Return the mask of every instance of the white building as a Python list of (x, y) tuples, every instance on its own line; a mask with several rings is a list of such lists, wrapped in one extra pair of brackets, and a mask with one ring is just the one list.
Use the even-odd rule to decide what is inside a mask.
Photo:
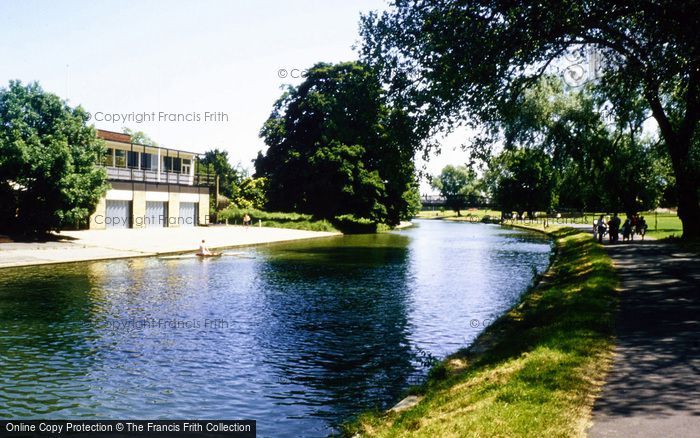
[(133, 143), (129, 135), (110, 131), (98, 130), (98, 137), (106, 142), (106, 153), (101, 163), (106, 169), (110, 188), (98, 204), (95, 213), (90, 216), (89, 229), (124, 228), (173, 227), (188, 227), (208, 224), (209, 202), (209, 188), (213, 175), (196, 173), (197, 153), (150, 146)]

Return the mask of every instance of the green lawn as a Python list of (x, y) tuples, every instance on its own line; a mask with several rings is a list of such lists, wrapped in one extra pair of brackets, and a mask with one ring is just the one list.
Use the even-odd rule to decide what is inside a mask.
[(241, 225), (245, 213), (250, 216), (254, 225), (258, 225), (260, 221), (262, 226), (267, 227), (287, 228), (314, 231), (339, 232), (329, 221), (314, 219), (311, 215), (295, 213), (273, 212), (268, 212), (250, 208), (246, 209), (231, 206), (218, 213), (218, 219), (221, 223), (225, 223), (233, 225)]
[(439, 219), (462, 220), (468, 221), (475, 217), (479, 219), (487, 215), (491, 217), (501, 218), (501, 213), (500, 211), (484, 209), (475, 209), (463, 210), (460, 212), (462, 216), (457, 216), (457, 213), (447, 209), (443, 211), (437, 210), (424, 210), (419, 212), (415, 217), (422, 219)]
[[(640, 215), (644, 217), (648, 226), (647, 235), (656, 239), (661, 239), (675, 236), (676, 237), (681, 237), (682, 233), (682, 224), (676, 213), (657, 213), (653, 212), (641, 212)], [(610, 215), (607, 213), (586, 213), (587, 217), (591, 218), (591, 224), (593, 218), (598, 218), (601, 214)], [(624, 222), (626, 215), (623, 213), (618, 213), (618, 215), (622, 220)]]
[(682, 225), (680, 220), (676, 214), (659, 214), (655, 215), (654, 212), (643, 214), (647, 223), (648, 227), (647, 235), (659, 239), (675, 236), (676, 237), (681, 237), (682, 233)]
[[(645, 217), (648, 227), (647, 235), (656, 239), (661, 239), (674, 236), (681, 237), (682, 233), (682, 225), (680, 220), (675, 213), (664, 213), (642, 212), (641, 215)], [(493, 217), (500, 218), (501, 214), (499, 211), (491, 210), (464, 210), (461, 217), (457, 217), (456, 213), (450, 210), (446, 210), (442, 212), (438, 210), (435, 211), (425, 210), (418, 213), (417, 218), (426, 219), (470, 220), (474, 217), (480, 218), (486, 215)], [(590, 223), (601, 214), (609, 215), (606, 213), (600, 213), (588, 212), (579, 220), (582, 222)], [(625, 214), (620, 212), (619, 215), (624, 222)]]
[(424, 397), (418, 405), (401, 413), (366, 413), (345, 428), (346, 435), (389, 437), (419, 436), (424, 437), (468, 436), (584, 436), (590, 418), (593, 402), (609, 367), (613, 348), (612, 326), (616, 297), (617, 278), (610, 259), (601, 246), (594, 242), (589, 233), (569, 228), (550, 227), (547, 232), (556, 239), (558, 255), (542, 282), (523, 296), (521, 302), (490, 327), (477, 341), (481, 353), (461, 351), (446, 359), (434, 368), (428, 381), (418, 392)]
[(331, 221), (323, 219), (318, 219), (309, 214), (282, 212), (271, 212), (248, 208), (241, 208), (230, 206), (218, 213), (217, 222), (232, 225), (241, 225), (246, 214), (250, 216), (254, 226), (259, 224), (265, 227), (271, 227), (297, 229), (304, 230), (342, 233), (346, 234), (384, 232), (393, 229), (386, 224), (373, 222), (368, 219), (358, 218), (352, 215), (337, 216)]

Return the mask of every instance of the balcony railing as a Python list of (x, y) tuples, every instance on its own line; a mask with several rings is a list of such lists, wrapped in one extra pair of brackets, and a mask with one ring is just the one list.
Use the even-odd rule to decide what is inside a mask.
[(201, 173), (193, 175), (176, 172), (159, 172), (155, 170), (144, 170), (136, 168), (106, 167), (108, 180), (152, 182), (197, 186), (210, 186), (215, 184), (215, 175), (211, 174)]

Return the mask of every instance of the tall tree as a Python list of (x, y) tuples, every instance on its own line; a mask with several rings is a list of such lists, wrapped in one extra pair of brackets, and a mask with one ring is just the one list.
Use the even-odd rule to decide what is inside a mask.
[(636, 96), (630, 95), (609, 110), (601, 109), (611, 105), (602, 96), (593, 94), (593, 89), (587, 86), (577, 89), (567, 89), (560, 78), (549, 76), (543, 78), (518, 96), (502, 117), (503, 138), (506, 148), (523, 147), (540, 149), (551, 158), (551, 164), (557, 172), (557, 195), (552, 206), (570, 207), (593, 210), (624, 211), (630, 214), (657, 207), (665, 183), (665, 160), (656, 144), (656, 137), (645, 134), (643, 126), (649, 114)]
[(555, 182), (554, 174), (550, 159), (541, 149), (519, 148), (505, 150), (491, 160), (486, 177), (488, 184), (492, 189), (493, 200), (502, 212), (509, 213), (514, 211), (521, 215), (526, 211), (531, 218), (535, 211), (547, 211), (552, 207)]
[(320, 63), (308, 70), (305, 81), (297, 87), (290, 87), (276, 103), (272, 113), (261, 130), (261, 135), (269, 147), (265, 155), (260, 153), (255, 161), (256, 177), (267, 177), (268, 189), (268, 207), (275, 210), (306, 212), (322, 218), (331, 219), (339, 215), (352, 214), (378, 222), (396, 224), (414, 204), (415, 180), (413, 158), (416, 142), (409, 119), (404, 112), (389, 105), (374, 71), (359, 63), (349, 62), (337, 64)]
[(71, 108), (56, 95), (45, 92), (36, 82), (25, 86), (17, 81), (11, 81), (8, 88), (0, 90), (0, 229), (11, 233), (38, 234), (74, 225), (79, 221), (87, 221), (100, 198), (107, 190), (105, 170), (96, 166), (98, 157), (103, 151), (103, 143), (97, 138), (95, 128), (86, 125), (89, 116), (81, 107)]
[(381, 69), (385, 81), (391, 84), (393, 93), (410, 103), (426, 133), (431, 126), (452, 126), (464, 118), (466, 112), (474, 124), (489, 123), (498, 119), (501, 107), (530, 85), (567, 52), (595, 50), (604, 61), (599, 67), (602, 78), (598, 86), (614, 102), (616, 93), (641, 95), (658, 123), (661, 135), (667, 147), (675, 176), (679, 213), (686, 238), (700, 238), (699, 175), (698, 162), (700, 106), (700, 6), (696, 0), (667, 0), (624, 2), (563, 0), (525, 1), (489, 0), (446, 0), (437, 2), (395, 1), (392, 9), (381, 14), (372, 13), (362, 18), (363, 59)]
[(477, 179), (476, 172), (465, 166), (459, 166), (447, 165), (442, 170), (440, 174), (433, 179), (432, 186), (440, 191), (441, 195), (446, 198), (446, 205), (457, 213), (461, 217), (461, 210), (465, 208), (468, 204), (469, 198), (475, 198), (477, 191), (476, 187), (477, 183)]
[(232, 198), (236, 196), (238, 192), (238, 185), (242, 182), (246, 175), (242, 169), (233, 167), (229, 162), (228, 151), (216, 149), (206, 151), (203, 158), (199, 160), (197, 172), (209, 173), (212, 172), (219, 177), (219, 186), (221, 194), (228, 198)]

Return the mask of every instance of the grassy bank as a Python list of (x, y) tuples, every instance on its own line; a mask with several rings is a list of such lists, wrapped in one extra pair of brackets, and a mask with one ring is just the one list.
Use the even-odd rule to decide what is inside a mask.
[(657, 239), (661, 239), (671, 237), (681, 237), (683, 233), (682, 230), (682, 224), (677, 215), (666, 213), (655, 215), (652, 213), (644, 214), (648, 227), (647, 235)]
[(279, 212), (271, 212), (254, 209), (246, 209), (234, 207), (229, 207), (217, 213), (217, 222), (233, 225), (242, 225), (244, 215), (248, 214), (251, 218), (253, 225), (261, 225), (265, 227), (271, 227), (330, 232), (340, 232), (346, 234), (358, 234), (388, 231), (392, 228), (384, 224), (373, 222), (368, 219), (348, 215), (336, 216), (332, 221), (321, 219), (317, 219), (308, 214)]
[(547, 231), (557, 242), (557, 255), (553, 264), (538, 286), (526, 293), (519, 304), (496, 322), (481, 336), (470, 350), (461, 351), (446, 359), (431, 371), (431, 376), (419, 392), (423, 397), (419, 405), (400, 413), (367, 413), (346, 427), (345, 434), (387, 437), (420, 436), (431, 437), (454, 436), (583, 436), (589, 419), (595, 395), (609, 366), (613, 343), (612, 332), (613, 311), (617, 301), (616, 294), (617, 279), (610, 260), (602, 248), (590, 238), (590, 234), (569, 228), (551, 228)]
[(287, 228), (314, 231), (318, 231), (337, 232), (338, 230), (329, 222), (325, 220), (316, 220), (311, 215), (295, 213), (269, 212), (253, 209), (244, 209), (233, 207), (229, 207), (219, 212), (217, 221), (234, 225), (241, 225), (245, 214), (249, 215), (254, 225), (258, 225), (261, 221), (261, 226), (268, 227)]
[[(640, 212), (639, 214), (644, 216), (648, 226), (647, 235), (656, 239), (662, 239), (672, 237), (681, 237), (682, 233), (682, 223), (675, 212), (661, 213), (652, 212)], [(500, 218), (501, 214), (498, 210), (472, 209), (462, 211), (461, 216), (457, 216), (456, 212), (445, 208), (444, 211), (436, 210), (423, 210), (416, 215), (417, 218), (426, 219), (443, 219), (459, 221), (472, 221), (479, 220), (486, 216), (493, 218)], [(577, 222), (590, 224), (602, 214), (609, 216), (609, 213), (586, 212), (580, 217), (576, 219)], [(626, 214), (622, 213), (617, 214), (624, 220)], [(550, 223), (556, 223), (557, 220), (550, 218)]]
[(476, 217), (476, 218), (480, 219), (486, 216), (501, 218), (501, 214), (499, 211), (483, 209), (472, 209), (462, 210), (460, 216), (457, 216), (457, 213), (449, 209), (444, 209), (443, 211), (439, 210), (421, 210), (415, 217), (422, 219), (438, 219), (461, 220), (469, 220)]

